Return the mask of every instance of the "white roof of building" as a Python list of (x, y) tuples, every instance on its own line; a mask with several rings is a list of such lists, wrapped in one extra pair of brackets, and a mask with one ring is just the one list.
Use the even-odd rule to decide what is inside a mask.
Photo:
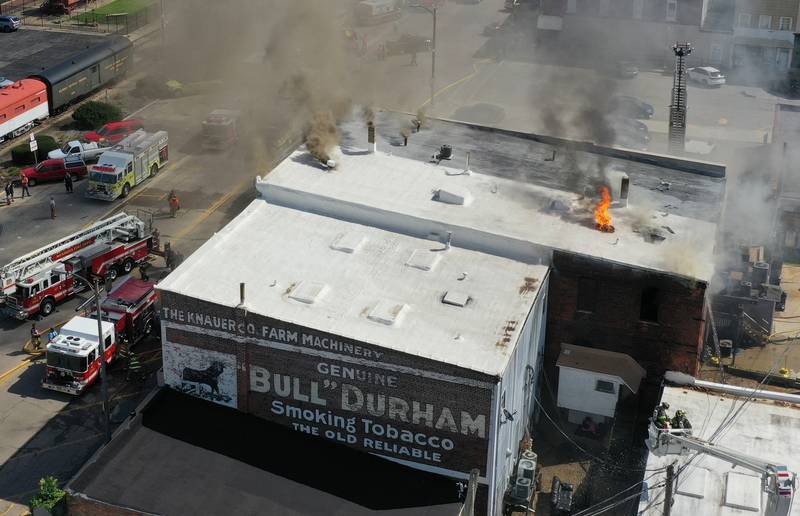
[[(239, 305), (239, 282), (246, 282), (246, 305), (249, 312), (493, 375), (502, 374), (548, 270), (546, 266), (523, 263), (483, 253), (452, 247), (447, 251), (441, 242), (415, 238), (270, 204), (257, 199), (224, 228), (216, 234), (158, 285), (159, 289), (232, 307)], [(509, 321), (520, 322), (510, 331)]]
[[(764, 514), (759, 474), (740, 467), (734, 468), (728, 462), (703, 454), (693, 461), (679, 476), (672, 514), (681, 515), (725, 516), (753, 514)], [(800, 409), (771, 402), (752, 400), (743, 410), (730, 429), (714, 442), (720, 446), (742, 452), (754, 457), (771, 461), (788, 467), (789, 471), (800, 472), (800, 441), (797, 437), (800, 430)], [(668, 386), (663, 391), (662, 400), (669, 403), (671, 416), (675, 410), (684, 410), (693, 428), (693, 435), (707, 440), (727, 417), (742, 404), (742, 400), (710, 391), (704, 392)], [(640, 502), (639, 514), (643, 516), (662, 516), (664, 492), (662, 487), (655, 487), (648, 492), (648, 500)], [(676, 471), (694, 455), (666, 455), (659, 457), (651, 453), (645, 467), (649, 470), (661, 468), (677, 460)], [(665, 481), (665, 472), (660, 472), (647, 480), (648, 486), (655, 486)], [(789, 515), (800, 516), (800, 504), (796, 499)]]
[[(411, 234), (452, 230), (453, 245), (476, 249), (502, 256), (533, 262), (548, 263), (551, 250), (563, 250), (642, 268), (670, 273), (708, 282), (712, 277), (716, 227), (715, 223), (668, 213), (674, 206), (665, 206), (662, 192), (630, 185), (628, 207), (611, 209), (615, 233), (602, 233), (594, 227), (593, 212), (597, 199), (530, 183), (475, 173), (466, 175), (442, 161), (440, 165), (381, 152), (373, 153), (346, 148), (336, 157), (337, 167), (327, 171), (302, 147), (282, 162), (257, 186), (268, 201)], [(461, 197), (467, 192), (464, 204), (452, 204), (434, 199), (439, 191), (460, 193), (446, 198)], [(655, 243), (649, 236), (658, 233)], [(384, 150), (392, 149), (384, 143)]]
[(568, 367), (574, 369), (599, 373), (617, 377), (621, 383), (625, 384), (633, 393), (637, 392), (642, 379), (646, 376), (646, 371), (633, 358), (626, 354), (570, 344), (561, 344), (561, 352), (555, 364), (559, 367)]

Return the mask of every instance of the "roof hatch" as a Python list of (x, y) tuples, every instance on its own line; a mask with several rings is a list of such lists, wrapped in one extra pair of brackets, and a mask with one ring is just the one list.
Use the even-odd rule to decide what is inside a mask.
[(368, 315), (368, 319), (381, 324), (388, 325), (392, 325), (399, 324), (407, 308), (407, 304), (385, 300), (381, 300), (370, 311)]
[(362, 246), (366, 240), (364, 236), (355, 232), (346, 232), (338, 235), (334, 240), (330, 246), (331, 249), (350, 254), (357, 252)]
[(472, 200), (472, 196), (468, 189), (456, 186), (449, 186), (447, 187), (438, 189), (435, 194), (434, 199), (443, 203), (455, 205), (469, 205)]
[(289, 297), (294, 300), (307, 304), (313, 304), (319, 301), (326, 293), (328, 289), (328, 287), (325, 283), (301, 281), (291, 290)]
[(433, 270), (441, 259), (441, 253), (435, 252), (425, 249), (415, 249), (406, 262), (406, 265), (423, 271), (429, 271)]
[(444, 294), (442, 299), (442, 303), (460, 307), (464, 307), (471, 301), (471, 297), (469, 295), (462, 292), (454, 291), (449, 291)]
[(760, 511), (761, 507), (761, 479), (755, 476), (731, 471), (726, 474), (726, 484), (724, 501), (724, 505), (732, 508), (750, 511)]

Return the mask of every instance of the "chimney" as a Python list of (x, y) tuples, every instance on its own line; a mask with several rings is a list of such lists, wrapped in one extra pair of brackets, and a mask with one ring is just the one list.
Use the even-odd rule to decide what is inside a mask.
[(372, 152), (375, 153), (377, 149), (376, 150), (376, 145), (375, 128), (374, 124), (371, 120), (367, 122), (368, 136), (368, 143), (372, 144)]
[(236, 309), (242, 309), (244, 313), (245, 317), (247, 314), (247, 308), (245, 304), (245, 283), (241, 281), (240, 286), (240, 302), (236, 307)]
[(445, 249), (448, 250), (451, 248), (452, 234), (454, 233), (451, 231), (447, 231), (447, 239), (445, 245)]
[(627, 206), (628, 202), (630, 181), (629, 183), (629, 176), (623, 171), (619, 169), (613, 169), (608, 173), (608, 177), (610, 188), (610, 192), (612, 200), (611, 208), (623, 208)]
[(470, 166), (470, 161), (471, 153), (467, 151), (466, 163), (465, 165), (464, 174), (468, 175), (471, 173)]

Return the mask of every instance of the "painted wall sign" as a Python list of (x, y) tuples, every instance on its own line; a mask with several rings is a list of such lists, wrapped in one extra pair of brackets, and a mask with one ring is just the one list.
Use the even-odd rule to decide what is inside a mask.
[[(180, 364), (164, 377), (169, 385), (220, 402), (214, 396), (232, 396), (220, 386), (218, 393), (201, 380), (216, 373), (214, 362), (224, 363), (221, 376), (232, 370), (237, 373), (238, 396), (230, 397), (239, 409), (309, 434), (382, 455), (465, 473), (476, 467), (486, 474), (490, 426), (490, 413), (493, 379), (477, 372), (268, 318), (162, 291), (162, 319), (164, 326), (165, 372), (168, 354), (177, 355), (173, 347), (186, 356), (185, 348), (193, 348), (197, 356), (206, 356), (206, 362), (194, 361), (187, 381)], [(220, 360), (220, 355), (233, 358), (234, 362)]]

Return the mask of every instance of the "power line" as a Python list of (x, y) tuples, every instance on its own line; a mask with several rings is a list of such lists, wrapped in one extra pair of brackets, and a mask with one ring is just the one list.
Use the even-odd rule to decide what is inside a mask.
[[(597, 508), (605, 504), (611, 500), (636, 487), (643, 484), (648, 480), (658, 474), (658, 472), (654, 472), (640, 481), (593, 505), (578, 512), (573, 514), (573, 516), (591, 516), (592, 512)], [(648, 491), (659, 486), (658, 485), (647, 487)], [(605, 511), (616, 506), (617, 505), (613, 505), (602, 510)], [(637, 496), (641, 496), (640, 492), (635, 495)]]
[(540, 408), (545, 416), (562, 435), (566, 439), (574, 446), (588, 456), (598, 462), (615, 469), (625, 471), (640, 471), (644, 472), (655, 471), (662, 471), (666, 468), (649, 469), (643, 468), (636, 468), (622, 467), (611, 463), (588, 451), (575, 441), (567, 434), (559, 426), (548, 413), (536, 396), (534, 394), (533, 399)]

